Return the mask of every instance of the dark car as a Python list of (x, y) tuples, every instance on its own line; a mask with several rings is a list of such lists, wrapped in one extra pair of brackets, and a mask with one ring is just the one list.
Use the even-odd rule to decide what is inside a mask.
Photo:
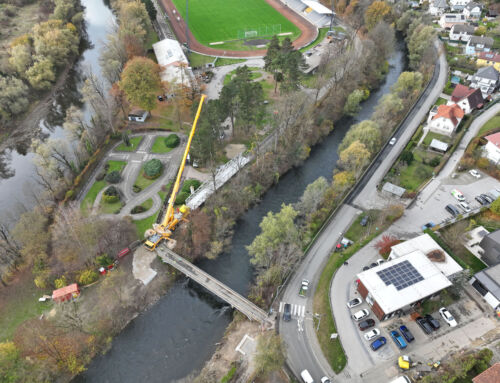
[(440, 324), (438, 320), (434, 318), (429, 314), (427, 314), (426, 316), (425, 314), (425, 318), (429, 323), (434, 330), (436, 330), (440, 328)]
[(444, 208), (454, 217), (455, 217), (460, 214), (459, 210), (454, 206), (450, 204), (449, 204)]
[(287, 303), (284, 305), (283, 320), (286, 321), (291, 321), (291, 305)]
[(495, 200), (494, 199), (491, 195), (487, 194), (481, 194), (480, 197), (481, 197), (489, 203), (491, 203)]
[(385, 337), (380, 337), (371, 343), (370, 347), (375, 351), (377, 350), (386, 344), (386, 342), (387, 342)]
[(405, 341), (398, 331), (394, 330), (390, 332), (390, 335), (391, 337), (398, 347), (398, 348), (403, 349), (407, 347), (407, 345)]
[(478, 196), (477, 197), (476, 195), (475, 200), (478, 202), (482, 205), (487, 205), (489, 202), (484, 198), (480, 195)]
[(362, 226), (366, 226), (368, 222), (368, 215), (366, 215), (361, 219), (360, 224)]
[(375, 263), (371, 263), (370, 266), (370, 268), (373, 268), (378, 266), (378, 264), (374, 262)]
[(424, 332), (424, 333), (429, 334), (431, 334), (433, 330), (432, 326), (429, 324), (427, 320), (422, 317), (417, 317), (416, 320), (417, 323)]
[(408, 342), (412, 342), (415, 338), (414, 337), (408, 328), (404, 325), (403, 325), (399, 327), (399, 329), (401, 333)]
[(370, 267), (369, 266), (365, 266), (365, 268), (364, 266), (362, 270), (365, 271), (370, 269)]
[(375, 325), (375, 321), (372, 319), (366, 319), (358, 324), (360, 330), (364, 331), (368, 329), (369, 328), (373, 327)]

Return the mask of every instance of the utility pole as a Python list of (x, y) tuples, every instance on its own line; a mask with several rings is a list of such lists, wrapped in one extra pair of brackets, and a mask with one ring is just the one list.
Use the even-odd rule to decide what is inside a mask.
[(188, 54), (190, 49), (189, 44), (189, 24), (188, 7), (188, 0), (186, 0), (186, 32), (185, 30), (186, 36), (186, 43), (188, 52)]
[(332, 13), (331, 15), (330, 26), (329, 30), (332, 31), (333, 29), (334, 10), (334, 0), (331, 0), (331, 9)]

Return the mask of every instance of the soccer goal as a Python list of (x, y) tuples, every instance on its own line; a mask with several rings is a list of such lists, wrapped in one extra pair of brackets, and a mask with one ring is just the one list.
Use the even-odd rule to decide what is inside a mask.
[(244, 33), (244, 37), (247, 38), (253, 38), (258, 36), (258, 31), (256, 30), (251, 30), (249, 31), (245, 31)]

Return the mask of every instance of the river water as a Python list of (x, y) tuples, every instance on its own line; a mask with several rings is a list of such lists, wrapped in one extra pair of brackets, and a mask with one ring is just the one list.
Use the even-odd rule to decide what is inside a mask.
[[(85, 8), (85, 17), (86, 35), (81, 44), (81, 54), (77, 62), (70, 71), (66, 82), (57, 95), (47, 114), (41, 121), (35, 135), (43, 139), (64, 137), (64, 132), (61, 127), (67, 108), (73, 104), (79, 106), (85, 111), (85, 115), (89, 117), (89, 111), (82, 101), (79, 91), (83, 83), (85, 74), (89, 69), (100, 78), (101, 71), (98, 61), (99, 51), (106, 36), (110, 31), (115, 18), (109, 7), (104, 4), (103, 0), (80, 0)], [(20, 204), (29, 209), (34, 205), (33, 192), (37, 192), (37, 186), (34, 181), (35, 175), (33, 161), (33, 154), (28, 151), (32, 140), (23, 138), (19, 140), (16, 146), (8, 149), (0, 153), (0, 209), (2, 221), (9, 221), (11, 214), (14, 221), (17, 214), (16, 204)]]
[[(110, 382), (130, 383), (143, 382), (153, 383), (160, 382), (171, 382), (185, 377), (201, 369), (206, 360), (210, 358), (231, 319), (231, 313), (227, 306), (201, 287), (184, 279), (176, 283), (158, 303), (135, 319), (115, 338), (111, 349), (107, 354), (95, 358), (87, 371), (75, 379), (75, 382)], [(338, 145), (351, 125), (370, 117), (379, 99), (388, 92), (406, 66), (404, 47), (403, 41), (398, 41), (397, 47), (390, 60), (389, 72), (384, 83), (362, 106), (362, 110), (356, 117), (339, 121), (330, 135), (321, 143), (312, 148), (311, 155), (302, 166), (293, 169), (281, 178), (278, 184), (270, 189), (263, 198), (262, 202), (247, 211), (237, 223), (230, 251), (223, 254), (214, 261), (204, 261), (197, 265), (240, 293), (246, 295), (253, 277), (253, 273), (245, 246), (249, 245), (259, 232), (259, 224), (268, 211), (278, 212), (282, 203), (294, 203), (299, 199), (307, 185), (322, 175), (330, 180), (338, 157), (337, 152)]]

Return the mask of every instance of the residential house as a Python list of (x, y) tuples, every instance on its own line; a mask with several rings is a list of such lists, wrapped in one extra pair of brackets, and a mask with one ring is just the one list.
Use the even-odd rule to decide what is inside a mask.
[[(500, 163), (500, 132), (486, 136), (487, 143), (483, 149), (483, 156), (492, 162), (496, 164)], [(500, 262), (500, 250), (498, 253), (498, 262)]]
[(431, 15), (436, 16), (440, 16), (449, 9), (449, 7), (446, 0), (435, 0), (430, 2), (428, 11)]
[(381, 321), (409, 311), (426, 299), (435, 296), (442, 290), (453, 284), (447, 279), (463, 269), (427, 234), (425, 234), (394, 246), (387, 262), (358, 274), (357, 290), (366, 301), (375, 315)]
[(475, 289), (491, 307), (495, 310), (500, 309), (500, 265), (494, 265), (496, 266), (489, 267), (477, 273), (473, 276), (469, 282)]
[(452, 11), (459, 11), (463, 10), (466, 5), (472, 1), (473, 0), (450, 0), (450, 7)]
[(493, 66), (496, 70), (500, 72), (500, 54), (499, 54), (495, 52), (483, 52), (479, 54), (476, 64), (480, 67), (485, 66)]
[(463, 110), (466, 115), (472, 112), (472, 110), (481, 108), (484, 104), (484, 100), (480, 89), (469, 88), (469, 87), (459, 84), (457, 84), (452, 93), (450, 102), (448, 100), (448, 105), (456, 104)]
[(78, 298), (80, 294), (80, 289), (78, 285), (79, 284), (74, 283), (73, 284), (54, 290), (52, 294), (52, 300), (55, 302), (59, 303)]
[(463, 13), (467, 19), (472, 19), (476, 20), (480, 18), (481, 16), (482, 9), (482, 5), (478, 3), (472, 2), (468, 3), (463, 10)]
[(440, 105), (436, 108), (432, 109), (429, 115), (427, 128), (431, 131), (440, 134), (451, 136), (455, 131), (464, 116), (464, 112), (456, 103), (451, 105)]
[(493, 19), (499, 16), (499, 12), (497, 11), (495, 7), (492, 6), (491, 5), (486, 14), (486, 17)]
[(475, 28), (471, 25), (465, 24), (457, 24), (452, 27), (450, 31), (449, 36), (450, 40), (455, 41), (459, 41), (468, 42), (473, 35), (474, 33)]
[(467, 24), (467, 19), (466, 21), (465, 15), (461, 14), (446, 13), (442, 15), (441, 16), (438, 22), (441, 28), (446, 29), (451, 29), (454, 25), (461, 24)]
[[(480, 248), (483, 250), (481, 259), (486, 265), (490, 266), (494, 266), (500, 264), (500, 229), (490, 233), (483, 237), (483, 238), (479, 244)], [(495, 144), (500, 143), (500, 133), (496, 133), (485, 137), (490, 142), (495, 142)]]
[(472, 383), (493, 383), (500, 382), (500, 362), (497, 362), (487, 369), (480, 374), (473, 378), (472, 379)]
[(149, 114), (149, 112), (141, 109), (134, 109), (130, 111), (128, 115), (128, 120), (130, 121), (141, 122), (145, 122)]
[(492, 66), (486, 66), (478, 69), (478, 71), (472, 76), (471, 81), (470, 87), (475, 88), (481, 89), (482, 94), (484, 98), (493, 93), (500, 84), (500, 76), (499, 72)]
[(494, 42), (493, 38), (489, 37), (479, 36), (472, 36), (469, 40), (466, 46), (465, 50), (465, 54), (470, 55), (478, 55), (482, 52), (488, 52), (492, 49)]

